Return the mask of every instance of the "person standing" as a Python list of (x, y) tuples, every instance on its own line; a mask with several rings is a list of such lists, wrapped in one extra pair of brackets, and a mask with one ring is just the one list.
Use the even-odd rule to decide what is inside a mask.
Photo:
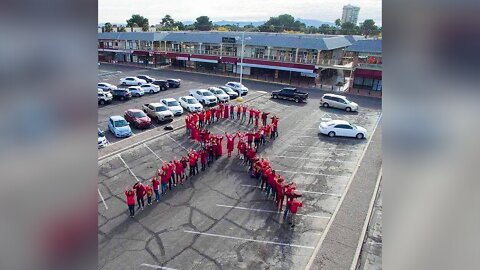
[(200, 155), (201, 167), (201, 171), (205, 171), (206, 167), (207, 159), (207, 153), (205, 149), (201, 149), (203, 150), (200, 150)]
[(209, 109), (208, 108), (205, 112), (205, 122), (206, 124), (210, 124), (211, 122), (211, 110)]
[(265, 138), (265, 126), (263, 126), (260, 130), (260, 145), (264, 145), (266, 141)]
[(241, 122), (243, 123), (246, 119), (247, 106), (245, 105), (242, 106), (242, 111)]
[(236, 112), (237, 116), (237, 120), (240, 120), (241, 113), (242, 109), (242, 105), (237, 105), (237, 109)]
[(153, 190), (155, 194), (155, 198), (156, 202), (158, 202), (160, 201), (160, 197), (159, 190), (160, 183), (157, 178), (157, 176), (154, 176), (151, 181), (152, 183)]
[(203, 128), (205, 119), (205, 113), (206, 112), (202, 111), (199, 114), (199, 128)]
[(254, 133), (252, 132), (248, 132), (245, 134), (247, 138), (247, 145), (249, 148), (252, 144), (254, 136)]
[(130, 217), (132, 217), (133, 218), (135, 214), (135, 193), (133, 189), (129, 189), (128, 186), (125, 190), (126, 200), (129, 211)]
[(134, 185), (137, 200), (138, 208), (143, 210), (144, 208), (144, 201), (145, 191), (145, 187), (142, 183), (138, 182)]
[(161, 187), (162, 191), (161, 194), (164, 195), (166, 194), (168, 182), (169, 182), (169, 179), (167, 174), (166, 171), (162, 170), (160, 175), (161, 183)]
[(252, 124), (253, 122), (254, 117), (255, 113), (255, 110), (252, 106), (249, 110), (249, 118), (248, 125)]
[(274, 115), (274, 116), (271, 117), (272, 123), (272, 133), (271, 138), (276, 139), (274, 138), (278, 137), (278, 126), (279, 118)]
[(260, 145), (260, 141), (261, 135), (259, 130), (257, 130), (254, 134), (254, 146), (257, 151), (259, 146)]
[(225, 103), (224, 108), (224, 117), (225, 119), (229, 119), (229, 107), (230, 107), (228, 103)]
[(232, 103), (230, 106), (230, 119), (234, 120), (235, 116), (234, 114), (235, 108), (235, 107)]
[(175, 158), (174, 162), (175, 168), (176, 180), (176, 184), (182, 184), (183, 186), (183, 166), (180, 160), (179, 160)]
[(232, 151), (233, 152), (235, 144), (235, 139), (238, 134), (238, 133), (234, 135), (228, 135), (225, 131), (225, 135), (227, 142), (227, 155), (230, 159), (231, 155)]
[(216, 110), (215, 109), (215, 113), (216, 121), (219, 121), (221, 119), (222, 113), (222, 108), (224, 107), (218, 106)]
[(184, 178), (186, 180), (188, 179), (188, 175), (187, 175), (186, 171), (188, 164), (188, 158), (185, 156), (184, 155), (181, 159), (181, 163), (183, 168), (182, 173), (182, 183)]
[(262, 121), (262, 125), (265, 126), (267, 125), (267, 120), (269, 113), (265, 112), (262, 112), (261, 117)]
[(152, 204), (153, 188), (148, 185), (145, 186), (145, 187), (147, 198), (147, 204), (150, 205)]
[(290, 213), (290, 218), (289, 225), (290, 223), (292, 228), (295, 227), (296, 216), (298, 209), (298, 208), (303, 207), (303, 203), (295, 199), (293, 199), (289, 206), (291, 214)]
[(215, 137), (215, 139), (217, 143), (217, 159), (221, 156), (223, 155), (223, 144), (222, 146), (223, 136), (221, 135), (219, 135)]

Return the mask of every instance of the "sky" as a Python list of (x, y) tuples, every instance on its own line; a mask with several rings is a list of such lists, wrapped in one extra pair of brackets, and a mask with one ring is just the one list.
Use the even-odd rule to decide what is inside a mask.
[(223, 0), (131, 0), (98, 0), (98, 22), (124, 23), (130, 18), (132, 14), (139, 14), (149, 19), (149, 23), (152, 25), (159, 23), (163, 17), (167, 14), (171, 15), (174, 20), (181, 21), (193, 21), (198, 17), (204, 15), (209, 16), (212, 21), (228, 20), (241, 21), (267, 21), (270, 17), (288, 13), (296, 18), (309, 19), (314, 19), (322, 21), (333, 22), (338, 18), (341, 18), (343, 5), (350, 4), (360, 7), (358, 22), (362, 22), (366, 19), (373, 19), (380, 27), (382, 24), (382, 0)]

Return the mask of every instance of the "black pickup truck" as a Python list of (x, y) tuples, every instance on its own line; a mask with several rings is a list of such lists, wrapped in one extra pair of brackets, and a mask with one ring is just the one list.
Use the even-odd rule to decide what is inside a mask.
[(299, 92), (296, 88), (285, 88), (276, 91), (272, 91), (271, 96), (275, 99), (282, 99), (293, 100), (298, 103), (298, 102), (303, 101), (301, 102), (306, 102), (308, 98), (308, 93)]

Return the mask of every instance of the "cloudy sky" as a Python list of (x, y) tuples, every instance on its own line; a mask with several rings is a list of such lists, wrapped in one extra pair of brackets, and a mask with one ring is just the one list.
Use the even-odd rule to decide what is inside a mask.
[(245, 21), (261, 21), (268, 20), (269, 17), (287, 13), (297, 18), (318, 20), (332, 22), (336, 19), (341, 17), (343, 5), (350, 4), (360, 7), (359, 22), (368, 19), (373, 19), (377, 25), (382, 25), (382, 0), (173, 0), (98, 0), (98, 19), (99, 23), (111, 22), (114, 23), (124, 23), (133, 14), (139, 14), (148, 18), (151, 25), (158, 23), (165, 14), (170, 14), (175, 20), (186, 21), (194, 21), (197, 16), (208, 15), (212, 21), (226, 20)]

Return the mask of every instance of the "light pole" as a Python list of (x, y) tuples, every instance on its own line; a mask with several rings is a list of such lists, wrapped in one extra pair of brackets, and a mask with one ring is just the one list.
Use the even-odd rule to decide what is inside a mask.
[[(249, 40), (252, 38), (250, 37), (245, 38), (245, 32), (242, 32), (241, 41), (241, 61), (240, 78), (240, 84), (242, 84), (243, 72), (243, 66), (244, 48), (244, 42), (245, 40)], [(236, 36), (238, 37), (235, 37), (236, 40), (240, 39), (240, 37)]]

